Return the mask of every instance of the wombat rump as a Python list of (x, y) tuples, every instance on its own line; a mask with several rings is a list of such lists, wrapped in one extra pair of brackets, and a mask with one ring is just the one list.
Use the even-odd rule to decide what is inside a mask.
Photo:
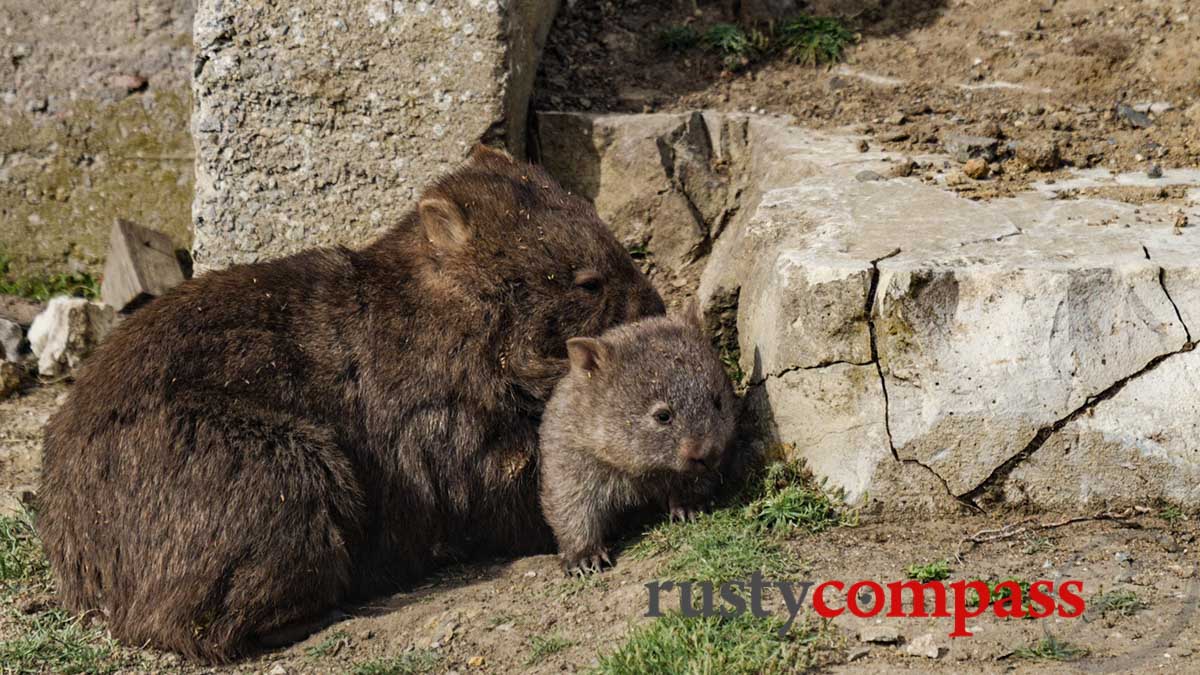
[(565, 341), (664, 310), (662, 301), (586, 201), (565, 192), (539, 168), (515, 163), (504, 154), (479, 148), (468, 163), (430, 188), (404, 220), (364, 250), (322, 249), (203, 275), (153, 302), (123, 323), (83, 367), (68, 400), (47, 424), (39, 528), (65, 607), (76, 612), (100, 611), (119, 640), (178, 651), (209, 663), (231, 660), (259, 642), (303, 628), (347, 600), (359, 600), (410, 582), (446, 560), (550, 550), (552, 538), (538, 505), (536, 448), (539, 418), (555, 383), (567, 370)]
[(681, 317), (654, 317), (614, 328), (597, 338), (575, 338), (567, 341), (571, 371), (559, 382), (547, 406), (541, 429), (541, 502), (556, 539), (566, 572), (593, 572), (611, 562), (605, 540), (625, 513), (655, 502), (676, 517), (690, 517), (718, 487), (728, 459), (727, 451), (735, 432), (737, 414), (734, 390), (712, 345), (703, 334), (698, 312), (694, 305)]

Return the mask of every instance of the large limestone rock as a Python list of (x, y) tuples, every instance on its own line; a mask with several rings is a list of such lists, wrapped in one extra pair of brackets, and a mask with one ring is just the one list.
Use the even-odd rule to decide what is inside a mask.
[(85, 299), (61, 296), (51, 299), (45, 311), (35, 319), (29, 331), (28, 338), (33, 352), (38, 360), (38, 373), (45, 377), (57, 377), (69, 374), (93, 351), (112, 329), (116, 321), (116, 314), (112, 307), (89, 301)]
[(516, 155), (523, 155), (527, 104), (542, 45), (558, 0), (464, 0), (460, 2), (393, 2), (386, 0), (354, 0), (338, 3), (310, 0), (291, 2), (199, 0), (195, 20), (194, 132), (196, 140), (196, 194), (193, 210), (197, 270), (272, 257), (319, 244), (359, 244), (399, 219), (425, 184), (463, 160), (478, 140), (505, 146)]
[(752, 213), (715, 245), (700, 288), (710, 302), (735, 290), (739, 297), (737, 321), (742, 368), (750, 375), (750, 405), (765, 439), (786, 445), (851, 499), (919, 509), (941, 509), (958, 502), (985, 506), (998, 501), (1069, 510), (1164, 500), (1200, 506), (1200, 463), (1196, 395), (1200, 382), (1189, 327), (1200, 323), (1200, 231), (1174, 229), (1179, 206), (1159, 207), (1098, 199), (1062, 199), (1041, 191), (988, 202), (972, 202), (918, 178), (860, 182), (854, 176), (867, 169), (883, 175), (896, 157), (855, 151), (853, 137), (802, 131), (768, 119), (750, 122), (751, 154), (774, 154)]
[(736, 213), (744, 155), (746, 119), (700, 114), (595, 115), (574, 113), (543, 112), (538, 114), (538, 137), (542, 164), (568, 189), (593, 201), (600, 216), (613, 228), (616, 235), (636, 256), (647, 256), (655, 276), (662, 275), (660, 286), (683, 286), (698, 278), (709, 250)]

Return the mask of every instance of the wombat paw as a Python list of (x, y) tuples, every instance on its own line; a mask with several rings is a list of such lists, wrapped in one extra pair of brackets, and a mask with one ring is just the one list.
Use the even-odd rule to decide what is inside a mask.
[(702, 511), (701, 507), (686, 505), (672, 505), (669, 511), (669, 520), (673, 522), (677, 521), (681, 522), (694, 521)]
[(612, 567), (613, 564), (607, 550), (599, 548), (572, 555), (563, 555), (562, 561), (565, 574), (582, 576), (600, 572), (605, 566)]

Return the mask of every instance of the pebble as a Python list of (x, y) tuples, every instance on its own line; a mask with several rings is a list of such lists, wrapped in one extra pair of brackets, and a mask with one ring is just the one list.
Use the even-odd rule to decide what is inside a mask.
[(1149, 166), (1145, 174), (1150, 178), (1154, 179), (1161, 178), (1163, 174), (1162, 170), (1160, 166), (1156, 164)]
[(467, 665), (472, 668), (482, 668), (485, 664), (485, 658), (480, 655), (476, 655), (471, 657), (467, 660)]
[(1030, 140), (1021, 142), (1016, 147), (1016, 156), (1031, 169), (1039, 171), (1051, 171), (1057, 169), (1061, 163), (1061, 157), (1059, 148), (1056, 142), (1052, 140), (1042, 141)]
[(277, 664), (269, 670), (267, 675), (287, 675), (287, 669), (281, 664)]
[(856, 147), (857, 147), (858, 152), (863, 153), (867, 152), (870, 148), (869, 143), (865, 140), (859, 140)]
[(852, 662), (866, 657), (870, 653), (870, 649), (866, 647), (859, 647), (854, 649), (849, 650), (847, 654), (847, 661)]
[(1115, 554), (1114, 559), (1120, 564), (1125, 565), (1129, 565), (1132, 561), (1132, 557), (1130, 553), (1121, 551)]
[(940, 649), (936, 643), (932, 633), (927, 633), (916, 638), (906, 645), (904, 649), (905, 653), (911, 656), (920, 656), (933, 659), (937, 659), (940, 653)]
[(883, 180), (883, 176), (871, 170), (865, 170), (856, 174), (855, 178), (860, 182), (870, 182)]
[(917, 168), (916, 162), (909, 158), (904, 158), (903, 160), (893, 166), (889, 171), (889, 175), (893, 177), (908, 177), (912, 175)]
[(989, 167), (987, 163), (984, 159), (978, 157), (968, 161), (963, 167), (963, 173), (972, 179), (981, 180), (987, 178), (989, 174)]
[(1118, 104), (1117, 109), (1117, 115), (1133, 126), (1139, 128), (1147, 128), (1154, 123), (1146, 113), (1139, 112), (1129, 105), (1123, 104)]

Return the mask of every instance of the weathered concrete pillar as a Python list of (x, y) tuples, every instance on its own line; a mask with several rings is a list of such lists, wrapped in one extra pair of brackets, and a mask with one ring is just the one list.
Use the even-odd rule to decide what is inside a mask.
[(526, 112), (541, 49), (559, 0), (468, 0), (446, 1), (374, 0), (199, 0), (196, 12), (193, 131), (196, 145), (196, 192), (193, 211), (197, 271), (278, 256), (320, 244), (363, 244), (402, 216), (424, 184), (464, 159), (473, 144), (481, 140), (524, 156)]

